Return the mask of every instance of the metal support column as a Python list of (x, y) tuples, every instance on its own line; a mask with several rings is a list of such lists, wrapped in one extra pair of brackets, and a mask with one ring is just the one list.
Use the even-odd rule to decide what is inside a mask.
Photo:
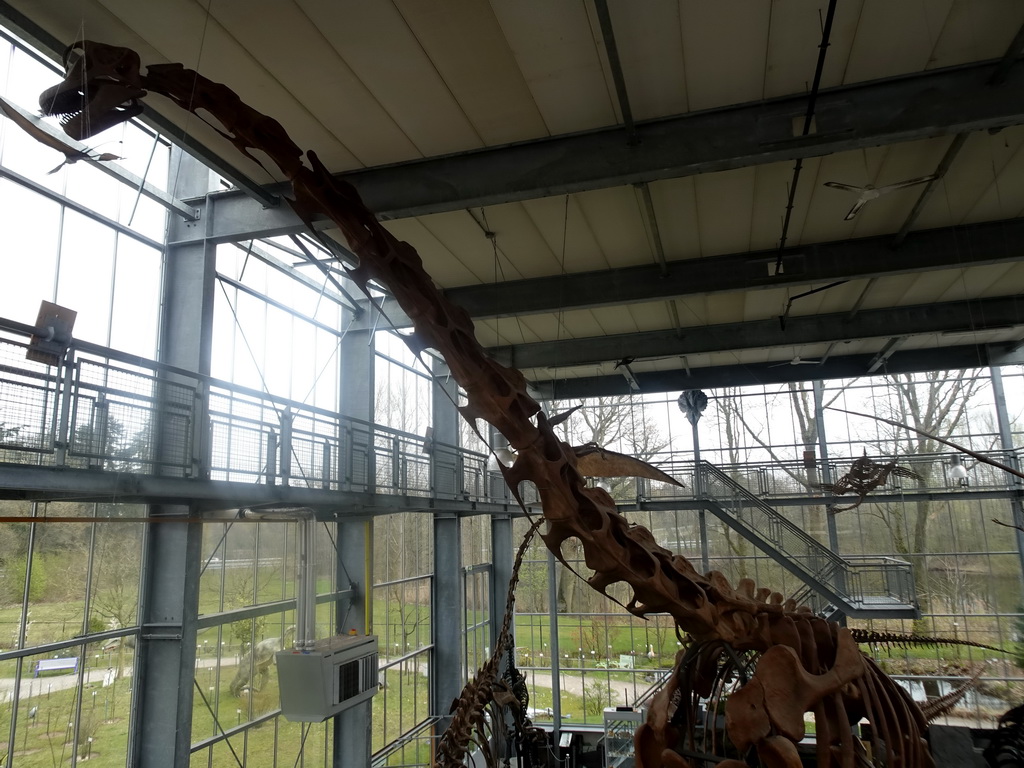
[[(691, 425), (692, 431), (694, 462), (694, 494), (698, 500), (703, 499), (706, 491), (703, 487), (701, 469), (700, 470), (701, 460), (698, 429), (698, 423), (696, 419)], [(708, 535), (706, 515), (706, 511), (702, 505), (698, 511), (698, 523), (701, 558), (701, 573), (708, 573), (710, 569)]]
[[(456, 381), (447, 374), (447, 367), (435, 361), (432, 372), (434, 376), (431, 387), (432, 409), (432, 443), (444, 446), (459, 446), (459, 422), (460, 416), (456, 408), (458, 393)], [(458, 464), (456, 454), (448, 450), (433, 450), (431, 456), (431, 488), (442, 498), (461, 497), (465, 489), (462, 469)]]
[(560, 669), (561, 663), (558, 626), (558, 610), (557, 570), (561, 565), (550, 551), (547, 553), (548, 569), (549, 644), (550, 654), (553, 724), (552, 743), (558, 744), (561, 725), (561, 688)]
[[(369, 330), (349, 330), (341, 340), (339, 354), (340, 376), (340, 397), (339, 410), (342, 415), (372, 423), (374, 415), (375, 381), (375, 362), (373, 332)], [(368, 445), (361, 445), (362, 431), (352, 433), (352, 439), (344, 441), (342, 449), (337, 457), (339, 480), (346, 489), (365, 487), (368, 492), (374, 492), (376, 484), (376, 465), (374, 447), (375, 437), (372, 428), (367, 439)], [(348, 309), (342, 312), (342, 327), (349, 327), (352, 318)]]
[[(344, 588), (343, 581), (347, 581), (352, 593), (349, 604), (336, 606), (336, 634), (349, 634), (354, 630), (359, 635), (372, 633), (372, 579), (373, 569), (372, 520), (346, 517), (337, 523), (337, 559), (338, 589)], [(352, 766), (369, 766), (371, 750), (371, 699), (343, 711), (333, 718), (333, 768), (348, 768)]]
[(513, 521), (510, 515), (496, 515), (491, 517), (491, 541), (492, 551), (491, 596), (490, 600), (491, 618), (490, 648), (495, 648), (503, 619), (509, 583), (511, 579), (514, 556), (514, 550), (518, 545), (513, 536)]
[[(828, 447), (826, 434), (824, 426), (824, 410), (823, 399), (824, 385), (822, 380), (812, 381), (815, 420), (820, 456), (821, 466), (820, 481), (829, 485), (832, 481), (828, 458)], [(829, 550), (839, 554), (839, 544), (838, 533), (835, 515), (827, 505), (825, 511)], [(844, 572), (837, 572), (834, 578), (834, 587), (842, 593), (846, 594), (846, 581)], [(832, 616), (833, 620), (845, 626), (847, 616), (838, 610), (838, 605), (837, 610)]]
[[(190, 752), (202, 529), (201, 523), (156, 524), (148, 527), (140, 608), (140, 633), (133, 702), (131, 764), (146, 768), (186, 768), (190, 763)], [(205, 373), (210, 371), (215, 276), (214, 247), (205, 241), (182, 246), (169, 245), (165, 250), (159, 360), (182, 369)], [(205, 193), (209, 171), (190, 157), (174, 149), (170, 166), (178, 171), (177, 183), (172, 189), (176, 197)], [(158, 417), (154, 429), (159, 453), (180, 450), (181, 435), (164, 428)], [(153, 505), (150, 510), (152, 517), (189, 518), (193, 509), (186, 505)], [(196, 435), (204, 433), (205, 410), (202, 406), (194, 416)]]
[[(349, 634), (353, 629), (358, 634), (372, 633), (373, 579), (373, 522), (371, 518), (344, 517), (337, 525), (338, 562), (336, 570), (338, 581), (347, 580), (353, 592), (350, 603), (336, 605), (337, 634)], [(375, 361), (372, 331), (348, 331), (341, 341), (339, 357), (340, 373), (340, 411), (345, 415), (368, 422), (373, 421), (375, 385), (374, 381)], [(372, 704), (370, 700), (343, 711), (333, 718), (333, 767), (368, 766), (371, 750), (371, 720)], [(367, 446), (346, 445), (342, 450), (356, 455), (338, 455), (339, 477), (343, 482), (347, 479), (357, 483), (361, 478), (346, 478), (345, 467), (361, 472), (365, 466), (367, 490), (372, 491), (376, 484), (373, 437), (372, 431)], [(342, 316), (342, 327), (349, 327), (351, 318), (347, 309)]]
[[(815, 416), (815, 420), (819, 447), (821, 467), (820, 479), (823, 484), (832, 484), (832, 480), (830, 471), (827, 439), (824, 427), (823, 384), (821, 380), (812, 381)], [(827, 527), (829, 547), (833, 552), (839, 553), (839, 545), (837, 528), (835, 520), (835, 515), (826, 508)]]
[(436, 731), (441, 734), (450, 722), (449, 711), (452, 701), (458, 697), (464, 684), (463, 655), (464, 640), (463, 631), (464, 616), (461, 559), (461, 538), (460, 519), (453, 513), (437, 512), (434, 516), (434, 574), (432, 594), (433, 656), (430, 672), (431, 680), (431, 714), (442, 717)]
[[(990, 370), (994, 396), (998, 427), (1000, 436), (1001, 448), (1009, 454), (1008, 459), (1008, 465), (1019, 471), (1021, 467), (1013, 440), (1011, 425), (1007, 412), (1005, 394), (1002, 378), (1001, 371), (998, 367), (992, 366)], [(1024, 499), (1022, 495), (1024, 491), (1024, 483), (1019, 477), (1013, 476), (1012, 481), (1016, 493), (1010, 501), (1013, 525), (1017, 526), (1015, 533), (1019, 561), (1021, 566), (1022, 580), (1024, 580), (1024, 531), (1020, 530), (1024, 523)]]

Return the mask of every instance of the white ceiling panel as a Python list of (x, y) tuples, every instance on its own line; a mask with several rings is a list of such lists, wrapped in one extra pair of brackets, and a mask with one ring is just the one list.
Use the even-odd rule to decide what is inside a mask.
[(599, 30), (591, 25), (584, 2), (564, 2), (552, 3), (541, 0), (492, 0), (492, 7), (548, 129), (553, 134), (569, 133), (615, 124), (617, 120), (613, 105), (614, 87), (605, 77), (598, 51)]
[(851, 83), (920, 71), (926, 68), (946, 21), (953, 0), (928, 0), (924, 2), (910, 2), (906, 0), (865, 0), (862, 7), (857, 35), (851, 50), (844, 82)]
[[(1019, 264), (999, 264), (973, 267), (954, 271), (956, 277), (942, 294), (937, 296), (935, 300), (944, 301), (961, 301), (969, 298), (1006, 295), (1020, 295), (1024, 290), (1024, 267)], [(1024, 301), (1020, 306), (1024, 311)]]
[[(829, 3), (825, 0), (797, 2), (775, 0), (771, 4), (771, 27), (764, 83), (764, 98), (809, 92), (819, 53), (818, 42)], [(862, 5), (861, 0), (848, 0), (837, 4), (820, 86), (826, 88), (841, 84), (850, 51), (856, 36)]]
[(611, 0), (609, 7), (624, 78), (634, 119), (640, 121), (668, 115), (682, 114), (689, 111), (683, 57), (679, 1), (675, 0), (645, 0), (644, 13), (637, 13), (636, 3), (629, 0)]
[[(956, 0), (949, 10), (940, 35), (932, 51), (928, 64), (929, 69), (954, 66), (971, 61), (993, 59), (1002, 56), (1013, 38), (1016, 31), (1024, 22), (1024, 5), (1017, 0)], [(941, 6), (945, 3), (934, 3)]]
[(387, 222), (386, 227), (397, 238), (414, 244), (435, 283), (442, 288), (455, 285), (478, 284), (481, 280), (480, 275), (482, 271), (478, 263), (475, 270), (468, 264), (458, 258), (423, 222), (431, 217), (425, 217), (421, 219), (401, 219)]
[(750, 3), (743, 0), (721, 0), (711, 3), (700, 0), (681, 0), (681, 21), (683, 45), (683, 56), (690, 112), (761, 99), (764, 95), (764, 76), (772, 5), (768, 3)]
[(754, 168), (742, 168), (723, 172), (698, 176), (695, 180), (697, 210), (702, 256), (710, 256), (749, 250), (752, 209), (756, 173)]
[[(443, 3), (418, 0), (393, 0), (414, 35), (478, 134), (488, 146), (534, 138), (547, 134), (547, 128), (490, 4), (485, 0), (447, 0)], [(372, 30), (362, 30), (366, 34), (373, 37)]]
[(547, 244), (550, 257), (543, 271), (528, 276), (533, 277), (605, 269), (610, 266), (598, 243), (587, 219), (583, 214), (574, 195), (527, 200), (523, 205), (534, 226)]
[(582, 217), (595, 237), (601, 252), (610, 267), (616, 268), (656, 262), (655, 249), (652, 232), (645, 226), (646, 216), (643, 211), (643, 202), (640, 190), (633, 187), (615, 187), (575, 195)]
[(667, 260), (675, 260), (698, 257), (702, 254), (695, 182), (695, 176), (656, 182), (649, 185)]
[[(788, 198), (793, 176), (793, 163), (777, 163), (754, 167), (754, 198), (750, 231), (750, 250), (770, 250), (778, 247), (782, 232)], [(815, 189), (814, 183), (820, 163), (820, 158), (809, 158), (803, 164), (787, 235), (787, 247), (799, 243), (798, 235), (801, 230), (808, 206)]]
[[(333, 46), (321, 28), (293, 2), (278, 0), (252, 0), (243, 4), (227, 3), (212, 3), (210, 25), (219, 24), (267, 73), (267, 75), (308, 111), (304, 121), (319, 125), (352, 153), (360, 165), (377, 165), (415, 158), (422, 155), (415, 145), (391, 117), (371, 91), (355, 74)], [(295, 51), (281, 48), (278, 42), (282, 39), (303, 40), (302, 54), (297, 56)], [(271, 112), (277, 115), (295, 115), (295, 105), (281, 103), (283, 110)], [(319, 156), (324, 152), (319, 143), (299, 146), (315, 148)], [(416, 71), (409, 71), (410, 87), (415, 86)], [(330, 168), (343, 170), (328, 158), (322, 157)], [(220, 41), (211, 37), (209, 48), (220, 46)], [(139, 6), (139, 2), (127, 2), (123, 5)], [(208, 55), (204, 45), (203, 60)]]
[[(294, 0), (366, 90), (395, 123), (421, 156), (446, 154), (483, 146), (484, 142), (394, 3), (351, 0)], [(330, 99), (353, 113), (352, 119), (363, 117), (341, 93), (331, 91)], [(365, 30), (376, 30), (377, 34), (368, 36)]]

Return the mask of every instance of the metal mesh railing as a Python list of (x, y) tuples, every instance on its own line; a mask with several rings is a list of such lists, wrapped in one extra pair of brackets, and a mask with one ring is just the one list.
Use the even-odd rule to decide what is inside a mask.
[[(1014, 487), (1013, 477), (999, 468), (965, 457), (956, 450), (946, 452), (897, 457), (897, 464), (921, 475), (922, 481), (893, 477), (876, 493), (911, 492), (938, 492), (964, 489), (983, 490), (1008, 490)], [(821, 460), (815, 460), (809, 464), (801, 460), (714, 465), (751, 493), (763, 499), (790, 499), (803, 496), (825, 497), (829, 495), (819, 487), (826, 475)], [(695, 466), (692, 459), (682, 459), (676, 454), (657, 454), (648, 461), (684, 484), (685, 488), (642, 478), (637, 487), (639, 500), (693, 499), (696, 485), (694, 481)], [(827, 475), (833, 483), (849, 471), (855, 458), (829, 457)], [(984, 456), (1013, 467), (1015, 451), (985, 450)], [(870, 456), (874, 462), (884, 464), (894, 460), (892, 456)], [(953, 468), (958, 461), (967, 477), (956, 477)]]
[(142, 474), (154, 474), (353, 491), (479, 501), (509, 501), (499, 474), (488, 468), (488, 456), (232, 384), (92, 345), (75, 342), (56, 366), (26, 360), (27, 334), (10, 329), (0, 333), (0, 462), (73, 467)]

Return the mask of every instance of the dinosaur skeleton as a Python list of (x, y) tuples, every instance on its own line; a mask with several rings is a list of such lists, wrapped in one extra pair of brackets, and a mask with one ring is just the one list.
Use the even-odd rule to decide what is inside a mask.
[[(250, 108), (231, 90), (177, 64), (152, 65), (141, 75), (138, 55), (126, 49), (83, 41), (69, 48), (69, 77), (40, 96), (45, 114), (62, 114), (64, 126), (80, 139), (133, 115), (145, 90), (162, 94), (186, 110), (211, 116), (238, 150), (252, 158), (251, 150), (261, 150), (292, 183), (292, 206), (313, 232), (312, 218), (323, 214), (340, 228), (360, 263), (348, 273), (363, 289), (371, 279), (387, 287), (413, 322), (415, 333), (406, 339), (415, 353), (429, 347), (439, 351), (468, 398), (460, 412), (471, 422), (483, 419), (504, 435), (516, 455), (515, 464), (501, 470), (518, 501), (520, 482), (532, 481), (539, 490), (546, 526), (541, 538), (563, 565), (562, 543), (576, 538), (582, 545), (590, 585), (605, 596), (610, 585), (625, 581), (634, 593), (625, 608), (638, 617), (667, 612), (694, 643), (679, 653), (675, 668), (636, 736), (637, 766), (691, 767), (705, 762), (683, 755), (698, 726), (689, 715), (694, 697), (709, 692), (725, 662), (736, 657), (733, 688), (724, 705), (725, 727), (716, 754), (722, 768), (738, 768), (756, 760), (768, 768), (799, 768), (798, 746), (807, 712), (815, 714), (819, 765), (847, 768), (863, 763), (903, 768), (931, 768), (934, 764), (924, 739), (926, 721), (922, 710), (859, 649), (849, 630), (822, 619), (744, 578), (734, 589), (720, 572), (698, 573), (687, 559), (658, 545), (649, 529), (627, 522), (604, 489), (588, 487), (578, 467), (578, 452), (555, 436), (551, 420), (528, 394), (524, 375), (490, 359), (476, 339), (469, 315), (438, 292), (412, 246), (398, 240), (380, 225), (349, 184), (333, 176), (312, 151), (304, 155), (277, 121)], [(478, 682), (460, 697), (445, 748), (447, 766), (468, 748), (485, 707), (500, 697), (514, 710), (515, 695)], [(853, 734), (861, 717), (872, 723), (872, 749), (869, 757)], [(496, 665), (483, 672), (495, 681)]]
[[(515, 666), (512, 624), (514, 613), (515, 593), (521, 566), (529, 545), (543, 520), (539, 517), (529, 529), (517, 552), (507, 594), (505, 612), (493, 653), (464, 687), (460, 695), (452, 704), (452, 721), (439, 741), (435, 753), (435, 764), (441, 768), (459, 768), (464, 765), (471, 745), (477, 745), (489, 766), (497, 765), (491, 746), (497, 724), (504, 723), (506, 712), (512, 721), (511, 734), (500, 734), (510, 737), (520, 755), (532, 755), (530, 745), (537, 742), (538, 733), (527, 716), (528, 694), (523, 676)], [(528, 761), (523, 764), (528, 767), (533, 764)], [(502, 670), (503, 657), (506, 665)]]
[(879, 464), (868, 458), (865, 451), (863, 456), (855, 460), (849, 472), (833, 484), (819, 484), (818, 487), (837, 495), (842, 495), (851, 491), (857, 494), (859, 498), (854, 504), (844, 507), (832, 507), (831, 512), (837, 512), (846, 511), (858, 507), (865, 499), (868, 493), (886, 484), (890, 476), (922, 480), (921, 476), (911, 470), (897, 466), (896, 461), (883, 464)]

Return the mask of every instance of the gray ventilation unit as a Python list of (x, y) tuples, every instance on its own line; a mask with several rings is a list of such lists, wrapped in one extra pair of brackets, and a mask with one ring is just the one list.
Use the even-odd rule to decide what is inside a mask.
[(289, 721), (320, 722), (371, 697), (378, 691), (378, 641), (376, 636), (337, 636), (318, 641), (308, 650), (283, 650), (276, 654), (282, 713)]

